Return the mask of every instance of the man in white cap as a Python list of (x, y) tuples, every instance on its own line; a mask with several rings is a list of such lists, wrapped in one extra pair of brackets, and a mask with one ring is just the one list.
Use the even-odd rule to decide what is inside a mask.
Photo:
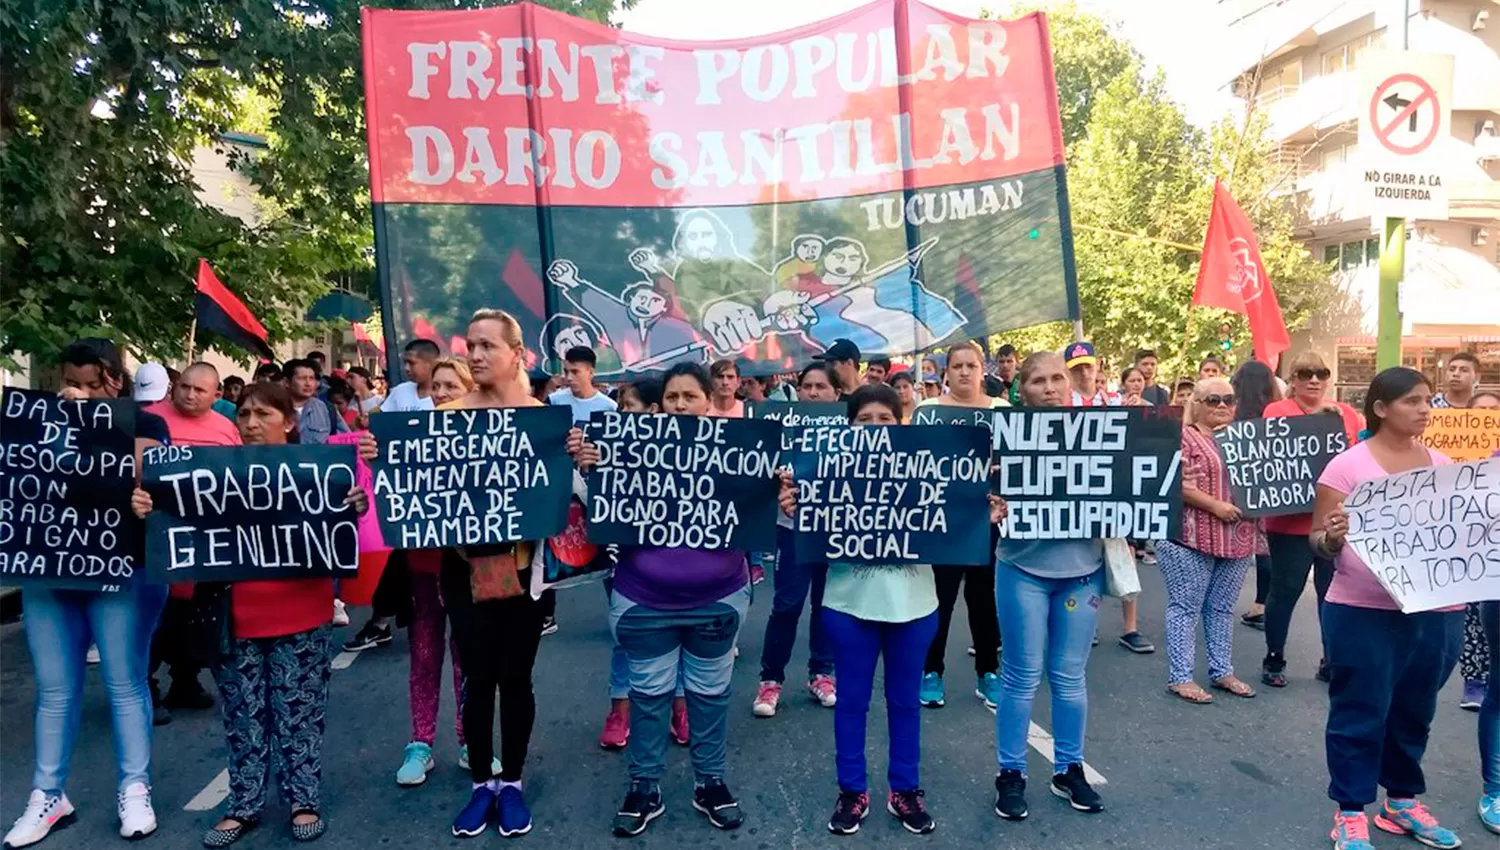
[(134, 376), (133, 399), (139, 404), (145, 405), (161, 401), (169, 391), (170, 379), (166, 369), (161, 363), (149, 362), (141, 365)]

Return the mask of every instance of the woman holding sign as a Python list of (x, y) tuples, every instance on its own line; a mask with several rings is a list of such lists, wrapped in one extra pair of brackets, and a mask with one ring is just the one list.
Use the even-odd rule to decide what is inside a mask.
[(1459, 847), (1459, 837), (1437, 820), (1417, 798), (1425, 789), (1422, 761), (1439, 692), (1458, 662), (1463, 624), (1463, 606), (1406, 615), (1352, 546), (1344, 545), (1351, 526), (1343, 501), (1363, 482), (1452, 461), (1420, 443), (1429, 415), (1432, 390), (1426, 378), (1411, 368), (1394, 367), (1377, 374), (1364, 402), (1370, 437), (1336, 456), (1319, 478), (1310, 542), (1321, 557), (1337, 559), (1322, 614), (1329, 675), (1329, 707), (1325, 743), (1330, 776), (1329, 795), (1338, 805), (1331, 836), (1336, 850), (1369, 850), (1369, 825), (1364, 808), (1375, 802), (1381, 785), (1388, 795), (1374, 821), (1382, 831), (1410, 835), (1434, 849)]
[(1198, 382), (1182, 438), (1183, 517), (1181, 538), (1158, 544), (1158, 559), (1167, 589), (1166, 634), (1169, 659), (1169, 690), (1181, 699), (1196, 704), (1208, 704), (1214, 698), (1193, 680), (1196, 659), (1195, 632), (1202, 618), (1210, 678), (1214, 688), (1244, 699), (1255, 696), (1255, 690), (1232, 674), (1233, 607), (1255, 555), (1256, 527), (1232, 504), (1227, 469), (1212, 435), (1233, 421), (1236, 396), (1229, 380), (1217, 377)]
[[(1032, 704), (1045, 667), (1052, 699), (1051, 721), (1055, 740), (1055, 768), (1049, 789), (1079, 812), (1098, 813), (1105, 807), (1085, 776), (1083, 748), (1087, 713), (1086, 668), (1104, 592), (1104, 548), (1102, 540), (1015, 540), (1001, 538), (996, 547), (995, 590), (998, 616), (1005, 647), (1002, 658), (1001, 689), (996, 715), (998, 768), (996, 814), (1008, 820), (1021, 820), (1030, 814), (1025, 796)], [(1029, 356), (1023, 363), (1019, 375), (1023, 405), (1030, 407), (1067, 407), (1072, 389), (1062, 356), (1043, 351)]]
[[(944, 672), (948, 633), (961, 585), (966, 604), (973, 648), (976, 677), (975, 696), (993, 711), (1000, 693), (999, 666), (1000, 629), (990, 602), (994, 592), (994, 568), (986, 566), (940, 566), (935, 569), (939, 607), (937, 631), (926, 656), (921, 692), (922, 705), (939, 708), (945, 704)], [(939, 397), (922, 401), (917, 407), (944, 406), (990, 409), (1010, 407), (1008, 400), (987, 396), (983, 391), (984, 355), (979, 345), (971, 341), (949, 347), (946, 359), (947, 390)], [(998, 532), (992, 529), (992, 542), (998, 539)]]
[[(215, 669), (229, 754), (229, 794), (224, 818), (202, 837), (206, 847), (227, 847), (256, 825), (265, 804), (273, 759), (278, 765), (278, 785), (292, 812), (292, 835), (301, 842), (321, 837), (327, 825), (319, 814), (321, 763), (331, 659), (333, 578), (237, 582), (229, 589), (230, 633), (228, 652)], [(297, 418), (291, 393), (281, 384), (257, 383), (244, 389), (235, 420), (245, 446), (288, 445), (298, 443)], [(143, 519), (154, 507), (148, 491), (137, 488), (131, 505)], [(362, 515), (368, 506), (364, 489), (354, 486), (345, 499)]]
[[(743, 812), (726, 784), (726, 731), (734, 644), (750, 603), (750, 584), (744, 551), (622, 546), (614, 573), (610, 611), (611, 633), (629, 658), (631, 735), (628, 742), (630, 788), (612, 824), (615, 836), (638, 836), (666, 810), (661, 789), (674, 693), (680, 673), (684, 683), (691, 738), (691, 756), (695, 778), (692, 805), (719, 829), (735, 829), (743, 823)], [(665, 373), (662, 408), (666, 414), (708, 416), (713, 386), (701, 364), (679, 363)], [(598, 461), (598, 449), (575, 429), (569, 446), (582, 469)]]

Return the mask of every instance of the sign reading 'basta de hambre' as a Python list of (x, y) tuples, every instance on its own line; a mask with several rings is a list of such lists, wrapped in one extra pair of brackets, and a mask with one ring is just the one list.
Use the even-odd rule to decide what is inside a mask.
[(736, 358), (750, 372), (784, 371), (846, 337), (868, 355), (903, 355), (964, 339), (1078, 314), (1068, 219), (1061, 214), (1063, 150), (1045, 17), (1036, 13), (1013, 21), (968, 20), (906, 0), (884, 0), (791, 32), (739, 42), (696, 43), (649, 39), (524, 3), (480, 10), (415, 12), (364, 9), (362, 30), (377, 257), (397, 312), (384, 323), (389, 352), (421, 326), (425, 336), (447, 339), (476, 307), (504, 307), (520, 319), (527, 342), (552, 366), (574, 344), (600, 351), (600, 375), (663, 370), (677, 363)]

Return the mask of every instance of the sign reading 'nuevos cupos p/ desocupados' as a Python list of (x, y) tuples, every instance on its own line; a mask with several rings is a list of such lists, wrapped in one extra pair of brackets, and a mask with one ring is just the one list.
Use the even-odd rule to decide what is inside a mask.
[(1343, 506), (1349, 517), (1348, 545), (1407, 614), (1476, 601), (1500, 599), (1500, 458), (1422, 468), (1361, 483), (1344, 499)]
[(152, 496), (152, 510), (147, 519), (147, 574), (160, 583), (191, 581), (234, 582), (252, 580), (352, 576), (358, 569), (358, 514), (347, 499), (356, 482), (356, 449), (352, 446), (292, 445), (225, 447), (162, 446), (148, 450), (143, 457), (142, 486)]
[(134, 404), (127, 400), (65, 400), (53, 394), (7, 388), (0, 402), (0, 553), (0, 582), (34, 582), (56, 587), (87, 589), (116, 589), (134, 579), (140, 552), (139, 522), (130, 511), (130, 498), (136, 476)]
[(509, 408), (458, 409), (378, 415), (371, 418), (371, 431), (378, 443), (378, 457), (371, 463), (376, 504), (386, 544), (397, 549), (424, 549), (540, 540), (566, 528), (568, 499), (573, 491), (573, 464), (565, 445), (573, 417), (567, 407)]
[(1276, 417), (1233, 422), (1216, 433), (1215, 440), (1224, 460), (1234, 504), (1248, 517), (1257, 517), (1309, 513), (1313, 507), (1316, 482), (1330, 460), (1348, 447), (1348, 439), (1340, 417), (1331, 413), (1288, 417)]
[(775, 548), (778, 479), (774, 477), (781, 453), (781, 423), (766, 419), (734, 419), (609, 411), (595, 413), (588, 427), (588, 437), (599, 449), (599, 460), (588, 479), (588, 535), (594, 544), (768, 551)]

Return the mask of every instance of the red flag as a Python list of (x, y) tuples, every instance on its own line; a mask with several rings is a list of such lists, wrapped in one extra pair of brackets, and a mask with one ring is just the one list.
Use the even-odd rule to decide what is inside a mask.
[(1253, 226), (1222, 183), (1216, 180), (1213, 203), (1192, 303), (1196, 305), (1216, 307), (1247, 315), (1253, 339), (1256, 357), (1274, 368), (1280, 353), (1290, 348), (1290, 341), (1273, 287), (1262, 261)]
[(273, 354), (265, 328), (239, 299), (221, 283), (205, 259), (200, 258), (196, 282), (195, 311), (198, 324), (237, 345), (254, 352), (266, 360), (273, 359)]
[(441, 347), (444, 345), (444, 340), (437, 330), (424, 318), (420, 316), (415, 316), (412, 321), (413, 331), (417, 338), (429, 340)]

